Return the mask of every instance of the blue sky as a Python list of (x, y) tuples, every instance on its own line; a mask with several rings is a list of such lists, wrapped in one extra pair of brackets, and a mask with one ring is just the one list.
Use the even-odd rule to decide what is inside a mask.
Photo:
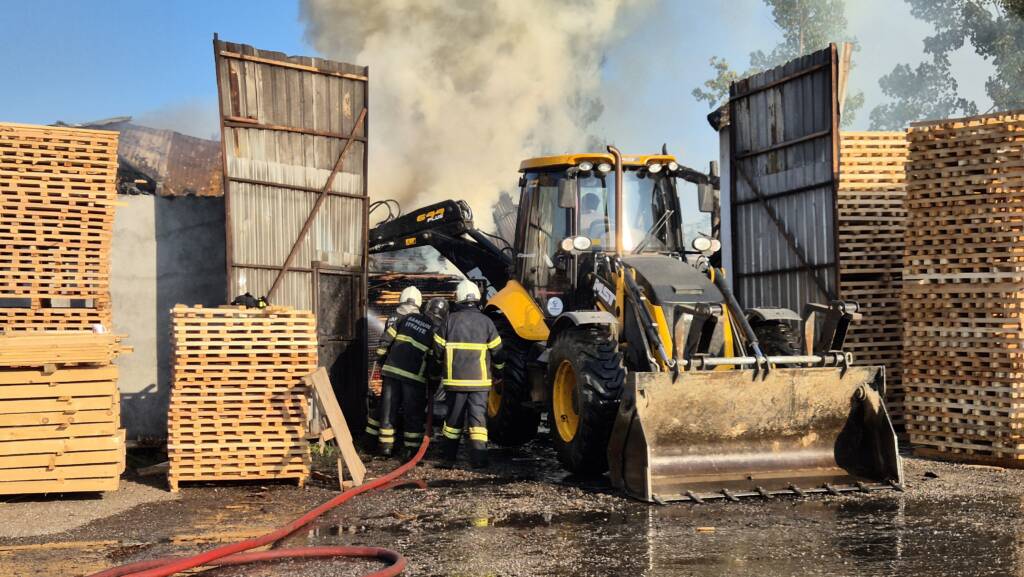
[(38, 0), (21, 1), (6, 0), (0, 11), (0, 29), (5, 30), (0, 52), (0, 73), (6, 89), (0, 92), (0, 116), (4, 120), (29, 123), (78, 122), (120, 115), (155, 117), (166, 110), (182, 117), (194, 112), (207, 115), (212, 131), (216, 131), (216, 91), (212, 47), (213, 32), (219, 32), (221, 37), (289, 53), (309, 53), (295, 2), (263, 0), (225, 1), (82, 0), (78, 1)]
[[(209, 137), (216, 134), (216, 98), (211, 41), (214, 31), (226, 39), (293, 54), (316, 54), (305, 38), (296, 3), (288, 0), (68, 1), (46, 0), (3, 2), (0, 24), (5, 36), (0, 49), (0, 76), (6, 80), (0, 94), (0, 120), (45, 124), (59, 120), (78, 122), (129, 114), (142, 123)], [(694, 101), (689, 92), (709, 75), (708, 58), (717, 54), (742, 67), (752, 49), (773, 47), (780, 36), (761, 0), (689, 1), (664, 0), (634, 27), (634, 32), (610, 48), (603, 71), (606, 86), (604, 116), (590, 131), (634, 151), (653, 150), (665, 141), (688, 165), (700, 167), (717, 154), (715, 137), (704, 120), (708, 106)], [(894, 65), (893, 53), (902, 61), (917, 62), (927, 27), (910, 16), (905, 4), (896, 0), (848, 0), (851, 31), (864, 44), (851, 83), (867, 93), (868, 102), (855, 128), (866, 129), (867, 110), (882, 100), (875, 79)], [(988, 69), (967, 49), (953, 58), (962, 83), (974, 98), (983, 97), (982, 83)]]

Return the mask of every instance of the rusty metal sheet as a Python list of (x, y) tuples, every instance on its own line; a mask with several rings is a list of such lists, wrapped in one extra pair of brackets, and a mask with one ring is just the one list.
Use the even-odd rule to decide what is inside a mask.
[(837, 51), (833, 46), (732, 84), (730, 92), (729, 172), (733, 275), (737, 296), (744, 306), (782, 306), (800, 312), (806, 302), (826, 302), (837, 297), (836, 188), (838, 165)]
[(120, 132), (118, 155), (123, 174), (119, 174), (119, 191), (128, 192), (135, 188), (131, 179), (141, 176), (153, 184), (155, 193), (162, 196), (221, 196), (223, 192), (219, 142), (187, 135), (170, 130), (146, 127), (131, 123), (130, 116), (86, 125)]

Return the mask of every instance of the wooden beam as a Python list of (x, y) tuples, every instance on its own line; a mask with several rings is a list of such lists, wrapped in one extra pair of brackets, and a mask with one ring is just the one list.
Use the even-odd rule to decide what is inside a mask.
[(824, 137), (832, 134), (832, 129), (827, 129), (812, 133), (793, 139), (777, 143), (767, 147), (757, 150), (750, 151), (738, 154), (734, 157), (737, 161), (746, 158), (763, 154), (784, 148), (790, 147), (800, 143)]
[[(229, 176), (228, 179), (232, 182), (286, 189), (319, 194), (324, 191), (319, 189), (297, 185), (272, 182), (260, 180)], [(368, 201), (367, 197), (360, 194), (351, 193), (336, 191), (326, 191), (327, 195), (357, 199), (364, 201)]]
[[(328, 421), (330, 428), (345, 464), (356, 486), (361, 485), (365, 477), (366, 470), (354, 446), (353, 440), (343, 413), (338, 403), (325, 368), (321, 367), (314, 372), (304, 377), (303, 381), (315, 392), (316, 399)], [(339, 482), (343, 476), (339, 466)]]
[(840, 116), (844, 111), (844, 107), (851, 64), (853, 44), (848, 42), (842, 44), (841, 53), (839, 60), (838, 87), (838, 105)]
[[(228, 116), (224, 118), (225, 126), (233, 128), (244, 128), (277, 131), (332, 138), (345, 139), (351, 138), (345, 134), (281, 125), (265, 124), (251, 118), (236, 116)], [(366, 141), (366, 136), (350, 136), (356, 140), (362, 142)]]
[(334, 180), (343, 165), (345, 156), (353, 141), (352, 137), (358, 132), (366, 117), (367, 109), (363, 107), (353, 127), (349, 138), (345, 143), (331, 172), (324, 186), (320, 192), (287, 256), (266, 297), (268, 301), (272, 301), (272, 297), (298, 252), (301, 245), (308, 233), (314, 220), (325, 200), (330, 196), (326, 194), (331, 188)]
[(352, 80), (366, 82), (368, 78), (362, 75), (325, 70), (314, 66), (307, 65), (286, 61), (265, 58), (237, 53), (224, 50), (221, 50), (217, 53), (222, 57), (267, 65), (304, 71)]
[[(828, 62), (824, 62), (801, 70), (768, 83), (760, 87), (754, 88), (742, 93), (734, 95), (730, 95), (730, 100), (736, 100), (748, 97), (803, 76), (807, 75), (827, 67), (831, 64)], [(743, 80), (733, 84), (734, 86)]]

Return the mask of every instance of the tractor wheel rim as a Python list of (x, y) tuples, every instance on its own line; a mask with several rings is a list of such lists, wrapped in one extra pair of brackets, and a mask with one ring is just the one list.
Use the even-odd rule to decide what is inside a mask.
[(552, 394), (554, 419), (559, 436), (564, 442), (569, 443), (575, 438), (579, 424), (579, 416), (575, 405), (576, 377), (575, 370), (570, 360), (563, 360), (556, 371)]

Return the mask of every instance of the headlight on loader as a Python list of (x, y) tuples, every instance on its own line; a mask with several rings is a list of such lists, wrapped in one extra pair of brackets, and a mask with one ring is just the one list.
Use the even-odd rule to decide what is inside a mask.
[(591, 239), (585, 236), (577, 236), (573, 237), (568, 237), (562, 240), (559, 247), (565, 252), (579, 251), (582, 252), (590, 249), (592, 245)]

